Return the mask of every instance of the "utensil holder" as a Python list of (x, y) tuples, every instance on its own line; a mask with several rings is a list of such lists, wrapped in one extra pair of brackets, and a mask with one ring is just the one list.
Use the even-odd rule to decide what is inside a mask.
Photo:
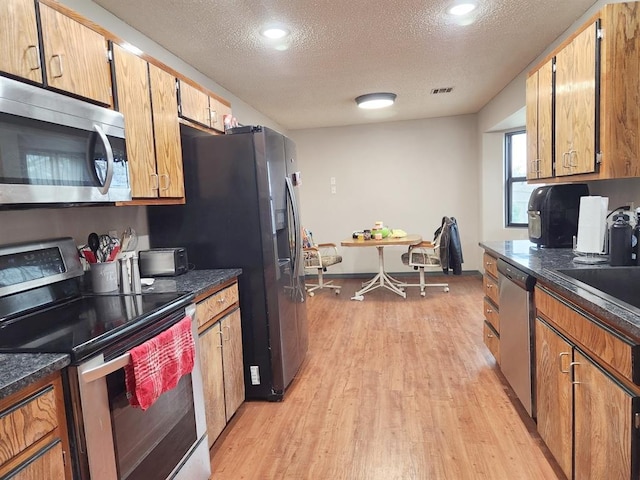
[(92, 289), (94, 293), (104, 293), (118, 290), (118, 270), (116, 262), (103, 262), (101, 263), (93, 263), (90, 267), (90, 273), (92, 284)]

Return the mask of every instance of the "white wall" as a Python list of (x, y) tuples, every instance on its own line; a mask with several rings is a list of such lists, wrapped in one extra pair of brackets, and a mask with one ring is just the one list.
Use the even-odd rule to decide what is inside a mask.
[[(339, 242), (354, 231), (373, 227), (374, 221), (383, 221), (389, 228), (398, 228), (431, 239), (443, 216), (454, 216), (458, 221), (464, 256), (463, 270), (478, 270), (480, 261), (476, 247), (478, 240), (479, 195), (476, 115), (355, 126), (290, 131), (290, 135), (297, 145), (299, 162), (303, 180), (300, 190), (303, 224), (313, 231), (316, 242)], [(331, 273), (373, 272), (377, 270), (377, 253), (375, 248), (343, 248), (343, 264), (332, 268)], [(398, 272), (410, 271), (400, 262), (400, 255), (407, 247), (388, 247), (385, 251), (385, 263), (389, 271)], [(330, 178), (335, 177), (337, 194), (331, 194)]]

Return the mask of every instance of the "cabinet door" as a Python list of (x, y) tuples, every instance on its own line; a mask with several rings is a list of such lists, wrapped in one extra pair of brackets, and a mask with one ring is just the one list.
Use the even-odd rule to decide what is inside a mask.
[(36, 22), (35, 5), (34, 0), (3, 0), (0, 4), (0, 70), (23, 78), (42, 83), (42, 72), (40, 63), (38, 35)]
[(40, 452), (23, 467), (18, 467), (19, 469), (15, 474), (8, 477), (12, 480), (31, 480), (54, 479), (65, 479), (65, 472), (62, 443), (58, 441), (47, 447)]
[(535, 336), (537, 426), (539, 433), (567, 477), (572, 479), (572, 385), (569, 373), (572, 359), (572, 347), (550, 328), (538, 319), (536, 319)]
[(211, 127), (211, 114), (208, 95), (196, 88), (183, 81), (180, 81), (180, 112), (182, 117), (189, 119), (206, 126), (207, 127)]
[(180, 198), (184, 197), (184, 182), (182, 162), (180, 130), (177, 112), (177, 96), (175, 80), (173, 76), (154, 65), (149, 64), (149, 68), (152, 97), (152, 110), (155, 135), (156, 158), (160, 197), (175, 197)]
[(112, 105), (112, 90), (110, 66), (107, 51), (107, 43), (104, 37), (96, 32), (40, 2), (40, 9), (44, 55), (45, 60), (48, 85), (110, 106)]
[(224, 115), (231, 115), (232, 112), (230, 107), (226, 105), (216, 98), (210, 97), (211, 121), (211, 127), (221, 132), (225, 132), (224, 123)]
[(119, 111), (124, 115), (126, 136), (127, 155), (128, 159), (131, 183), (132, 197), (136, 198), (145, 197), (157, 197), (158, 192), (153, 134), (149, 78), (147, 62), (136, 55), (127, 51), (118, 45), (114, 45), (114, 59)]
[(595, 22), (574, 38), (572, 42), (559, 52), (556, 57), (556, 87), (555, 91), (556, 111), (556, 176), (595, 172), (596, 110), (596, 33), (597, 26)]
[(210, 448), (214, 442), (226, 426), (225, 403), (225, 398), (223, 368), (221, 328), (220, 322), (216, 322), (213, 326), (203, 332), (199, 337), (200, 358), (203, 381), (203, 388), (208, 439)]
[(553, 61), (549, 61), (535, 73), (527, 78), (526, 85), (527, 162), (527, 179), (549, 178), (553, 176), (552, 136), (553, 122), (552, 108), (553, 102)]
[(221, 320), (224, 343), (223, 344), (223, 355), (224, 375), (226, 416), (227, 422), (243, 402), (245, 398), (243, 358), (241, 320), (240, 310), (238, 309), (233, 312)]
[(634, 407), (638, 397), (634, 397), (577, 350), (574, 355), (575, 363), (574, 369), (575, 435), (575, 479), (595, 480), (607, 478), (614, 479), (630, 479), (632, 474), (632, 461), (636, 461), (632, 451), (633, 444), (632, 437), (636, 435), (633, 425)]

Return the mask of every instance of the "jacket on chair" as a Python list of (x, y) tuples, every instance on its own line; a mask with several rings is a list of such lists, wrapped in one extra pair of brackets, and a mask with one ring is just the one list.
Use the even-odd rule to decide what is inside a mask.
[(461, 275), (462, 271), (463, 256), (456, 218), (446, 216), (442, 218), (441, 226), (434, 232), (434, 243), (438, 243), (439, 236), (439, 247), (441, 267), (446, 275), (451, 269), (454, 275)]

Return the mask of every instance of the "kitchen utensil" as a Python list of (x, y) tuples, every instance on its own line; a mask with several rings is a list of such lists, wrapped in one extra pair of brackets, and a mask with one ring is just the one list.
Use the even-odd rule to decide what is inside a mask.
[(100, 247), (100, 239), (97, 233), (91, 232), (88, 237), (87, 245), (93, 254), (94, 259), (95, 261), (89, 263), (95, 263), (99, 260), (98, 255), (98, 251)]

